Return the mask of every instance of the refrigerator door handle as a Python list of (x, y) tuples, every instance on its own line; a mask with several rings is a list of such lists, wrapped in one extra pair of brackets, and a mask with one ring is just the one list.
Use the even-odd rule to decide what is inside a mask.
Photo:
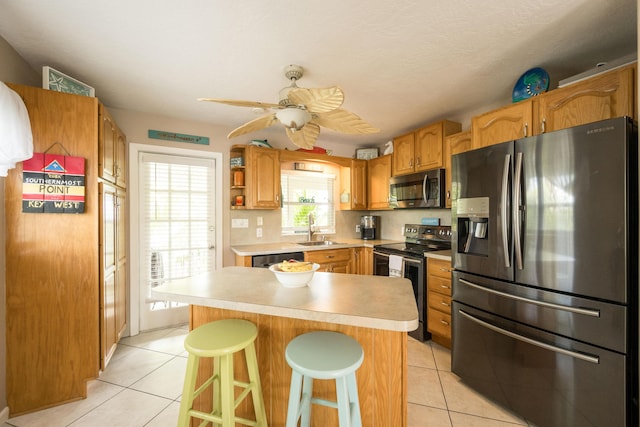
[(523, 155), (521, 151), (516, 154), (515, 164), (514, 181), (514, 195), (512, 205), (512, 218), (513, 226), (514, 248), (516, 265), (519, 270), (523, 270), (523, 261), (521, 240), (520, 219), (521, 193), (522, 163), (522, 159)]
[(507, 154), (505, 157), (502, 181), (501, 202), (501, 228), (505, 267), (510, 268), (511, 266), (508, 242), (507, 204), (508, 200), (508, 186), (509, 168), (511, 160), (511, 155)]
[(569, 350), (544, 343), (532, 339), (501, 328), (479, 319), (464, 311), (459, 308), (458, 313), (470, 320), (484, 327), (514, 339), (551, 351), (596, 364), (599, 364), (599, 356), (588, 354)]
[(488, 288), (485, 287), (460, 278), (459, 282), (471, 287), (503, 297), (520, 301), (540, 306), (563, 311), (572, 312), (570, 313), (585, 315), (595, 317), (600, 317), (600, 310), (576, 307), (546, 302), (527, 298), (503, 292)]

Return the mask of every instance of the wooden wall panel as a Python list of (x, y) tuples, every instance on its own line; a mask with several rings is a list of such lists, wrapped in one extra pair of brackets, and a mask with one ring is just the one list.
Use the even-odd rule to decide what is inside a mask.
[[(98, 102), (96, 98), (64, 94), (32, 87), (8, 85), (22, 97), (29, 112), (34, 140), (34, 152), (44, 152), (58, 141), (70, 155), (84, 157), (86, 161), (85, 214), (46, 214), (22, 213), (22, 164), (10, 171), (5, 181), (6, 238), (7, 352), (7, 395), (11, 416), (86, 397), (86, 379), (97, 377), (99, 363), (98, 280), (97, 117)], [(57, 145), (49, 153), (67, 154)]]
[[(287, 411), (291, 370), (286, 362), (285, 353), (286, 346), (293, 338), (308, 331), (327, 330), (341, 332), (353, 337), (362, 345), (365, 354), (363, 364), (356, 373), (363, 426), (407, 426), (407, 334), (403, 333), (273, 316), (252, 314), (236, 311), (197, 306), (191, 306), (191, 316), (190, 320), (192, 328), (211, 321), (227, 318), (242, 318), (252, 321), (258, 326), (259, 332), (257, 350), (263, 393), (269, 425), (279, 426), (285, 424)], [(337, 425), (337, 410), (314, 405), (312, 410), (313, 416), (312, 425)], [(314, 395), (335, 400), (335, 381), (316, 381), (314, 383)], [(199, 371), (198, 384), (203, 381), (211, 371), (204, 368)], [(238, 413), (253, 419), (253, 411), (245, 412), (251, 406), (243, 406)], [(208, 407), (206, 402), (200, 402), (204, 407)]]

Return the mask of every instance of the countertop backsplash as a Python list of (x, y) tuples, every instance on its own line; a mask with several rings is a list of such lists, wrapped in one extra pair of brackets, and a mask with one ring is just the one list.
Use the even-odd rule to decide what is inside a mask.
[[(440, 225), (451, 225), (450, 209), (403, 209), (388, 211), (336, 211), (336, 235), (327, 235), (328, 238), (334, 240), (342, 238), (360, 238), (360, 233), (356, 231), (356, 225), (360, 224), (361, 216), (370, 214), (380, 216), (382, 236), (377, 236), (384, 239), (401, 241), (405, 239), (402, 233), (404, 225), (408, 223), (421, 223), (422, 218), (440, 218)], [(302, 241), (307, 239), (305, 235), (285, 236), (281, 235), (281, 215), (279, 210), (230, 210), (230, 222), (234, 219), (246, 219), (248, 223), (248, 228), (230, 228), (230, 246), (236, 245), (285, 241)], [(262, 229), (262, 238), (256, 237), (258, 227)], [(258, 226), (258, 218), (262, 218), (262, 225)]]

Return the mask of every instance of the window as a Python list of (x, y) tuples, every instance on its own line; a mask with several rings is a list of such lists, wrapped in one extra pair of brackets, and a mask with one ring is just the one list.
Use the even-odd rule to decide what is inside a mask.
[(282, 234), (288, 235), (306, 233), (308, 229), (308, 213), (314, 213), (316, 230), (326, 233), (335, 233), (335, 225), (334, 186), (337, 177), (332, 174), (291, 170), (282, 170), (281, 175), (282, 197)]

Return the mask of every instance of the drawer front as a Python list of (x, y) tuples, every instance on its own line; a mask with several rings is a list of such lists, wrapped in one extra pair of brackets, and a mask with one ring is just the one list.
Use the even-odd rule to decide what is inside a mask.
[(443, 277), (429, 275), (427, 282), (428, 290), (439, 293), (444, 295), (451, 296), (451, 278), (441, 278)]
[(319, 263), (329, 263), (341, 261), (346, 261), (348, 262), (351, 258), (351, 250), (347, 248), (342, 249), (325, 250), (313, 251), (307, 251), (304, 253), (305, 261)]
[(451, 296), (446, 296), (429, 290), (428, 295), (428, 302), (429, 308), (441, 311), (447, 314), (451, 314)]
[(442, 337), (451, 338), (451, 316), (436, 310), (428, 310), (428, 329), (432, 334), (441, 336)]
[(427, 261), (427, 270), (429, 275), (437, 276), (444, 278), (451, 278), (451, 270), (452, 272), (451, 262), (433, 258), (429, 258)]

